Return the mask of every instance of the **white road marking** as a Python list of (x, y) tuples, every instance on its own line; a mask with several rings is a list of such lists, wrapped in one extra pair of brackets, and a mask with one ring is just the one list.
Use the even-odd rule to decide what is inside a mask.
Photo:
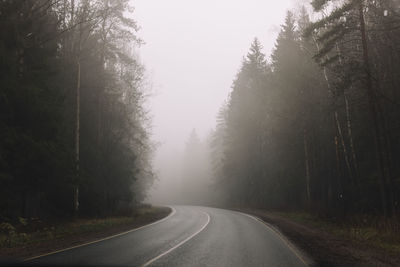
[(28, 261), (36, 259), (54, 254), (62, 252), (81, 247), (96, 243), (110, 239), (116, 237), (124, 235), (141, 229), (160, 223), (166, 220), (172, 216), (176, 213), (176, 210), (172, 207), (170, 207), (172, 211), (168, 216), (164, 218), (149, 224), (130, 230), (117, 234), (100, 239), (86, 243), (63, 249), (62, 249), (48, 253), (32, 257), (22, 260), (24, 261)]
[(210, 221), (210, 217), (208, 213), (202, 211), (207, 217), (207, 222), (197, 231), (193, 234), (182, 241), (176, 245), (159, 255), (143, 264), (142, 267), (144, 267), (148, 266), (156, 261), (162, 257), (166, 255), (176, 249), (182, 245), (187, 242), (194, 237), (204, 230), (209, 223)]
[(308, 261), (306, 261), (298, 250), (298, 249), (293, 246), (290, 241), (277, 230), (272, 226), (266, 222), (259, 218), (242, 212), (236, 211), (239, 213), (243, 215), (251, 218), (261, 223), (265, 226), (266, 226), (274, 232), (287, 246), (297, 257), (305, 266), (309, 266), (312, 265), (306, 262)]

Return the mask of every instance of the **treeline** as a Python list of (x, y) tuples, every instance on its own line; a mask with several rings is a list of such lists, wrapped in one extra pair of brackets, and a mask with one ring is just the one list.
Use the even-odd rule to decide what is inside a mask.
[(212, 205), (212, 194), (210, 191), (212, 184), (212, 172), (210, 164), (209, 141), (211, 140), (201, 140), (198, 135), (195, 129), (193, 129), (190, 134), (186, 142), (183, 155), (182, 166), (180, 176), (180, 181), (179, 196), (176, 200), (177, 204), (196, 205)]
[(400, 177), (400, 61), (400, 2), (396, 0), (347, 0), (343, 1), (315, 0), (311, 2), (314, 21), (310, 20), (309, 12), (304, 7), (296, 14), (288, 12), (269, 61), (262, 52), (262, 45), (255, 39), (232, 85), (232, 91), (226, 105), (221, 108), (213, 138), (214, 184), (220, 203), (228, 205), (300, 210), (305, 209), (325, 215), (344, 216), (348, 214), (368, 214), (393, 216), (399, 213)]
[(144, 85), (144, 68), (136, 59), (134, 48), (141, 43), (136, 34), (138, 27), (131, 14), (132, 9), (127, 0), (68, 0), (60, 1), (50, 0), (22, 1), (6, 0), (0, 2), (0, 218), (31, 217), (60, 217), (75, 214), (81, 216), (102, 216), (129, 210), (132, 205), (141, 201), (153, 180), (153, 175), (149, 161), (152, 150), (147, 131), (148, 119), (143, 104), (145, 100)]

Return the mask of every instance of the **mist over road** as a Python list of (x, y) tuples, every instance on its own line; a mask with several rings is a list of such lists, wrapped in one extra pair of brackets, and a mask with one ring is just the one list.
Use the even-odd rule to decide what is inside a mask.
[(172, 214), (163, 220), (120, 236), (35, 259), (31, 262), (45, 263), (105, 265), (156, 266), (306, 266), (299, 253), (284, 241), (276, 232), (253, 217), (234, 211), (204, 207), (188, 206), (174, 206)]

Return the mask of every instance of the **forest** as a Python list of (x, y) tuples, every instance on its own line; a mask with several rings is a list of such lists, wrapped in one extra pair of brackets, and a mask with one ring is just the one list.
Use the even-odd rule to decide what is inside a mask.
[(40, 0), (36, 1), (0, 1), (0, 218), (4, 220), (20, 217), (26, 218), (39, 217), (106, 216), (125, 212), (143, 200), (155, 177), (151, 165), (153, 146), (149, 137), (149, 116), (144, 104), (147, 99), (145, 69), (138, 59), (136, 49), (143, 42), (137, 37), (138, 25), (131, 15), (133, 10), (128, 0), (103, 0), (61, 1)]
[[(305, 210), (329, 217), (365, 214), (394, 218), (399, 214), (400, 158), (400, 3), (395, 0), (353, 0), (349, 1), (313, 0), (310, 5), (287, 13), (271, 55), (265, 55), (261, 41), (255, 38), (233, 81), (230, 94), (217, 116), (217, 126), (203, 143), (193, 130), (185, 151), (180, 189), (183, 203), (231, 207), (249, 207), (282, 210)], [(137, 34), (139, 27), (132, 14), (134, 8), (128, 0), (102, 0), (40, 1), (0, 1), (0, 218), (32, 217), (104, 216), (126, 211), (144, 200), (156, 176), (151, 164), (154, 145), (150, 137), (150, 117), (145, 105), (147, 99), (145, 66), (140, 62), (137, 50), (143, 42)]]
[(396, 0), (366, 1), (355, 0), (347, 1), (312, 0), (312, 9), (302, 8), (296, 13), (288, 11), (271, 55), (264, 55), (262, 44), (255, 38), (247, 55), (243, 58), (241, 67), (234, 79), (230, 96), (220, 110), (210, 146), (213, 166), (213, 189), (216, 202), (223, 206), (249, 207), (282, 210), (306, 210), (328, 217), (344, 217), (348, 215), (362, 214), (392, 218), (399, 215), (400, 175), (400, 90), (400, 2)]
[(201, 0), (0, 0), (0, 266), (15, 266), (3, 261), (23, 261), (28, 264), (80, 264), (120, 266), (400, 266), (400, 0), (300, 0), (262, 1)]

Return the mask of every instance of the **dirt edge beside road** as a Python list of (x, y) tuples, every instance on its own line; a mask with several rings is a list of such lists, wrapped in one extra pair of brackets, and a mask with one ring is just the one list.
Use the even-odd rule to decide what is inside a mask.
[(294, 244), (301, 250), (305, 252), (314, 262), (313, 266), (400, 266), (400, 255), (388, 251), (382, 248), (378, 248), (371, 245), (366, 242), (358, 242), (349, 238), (347, 239), (308, 225), (294, 221), (279, 215), (269, 212), (261, 210), (243, 209), (239, 209), (239, 211), (256, 216), (277, 229), (289, 239)]
[(17, 261), (22, 261), (36, 256), (45, 254), (92, 242), (138, 228), (158, 221), (163, 219), (171, 214), (172, 209), (168, 207), (153, 207), (151, 212), (147, 212), (132, 218), (131, 221), (107, 227), (100, 230), (91, 230), (89, 229), (78, 234), (72, 234), (58, 238), (50, 239), (38, 242), (32, 242), (21, 246), (6, 248), (0, 248), (0, 262)]

